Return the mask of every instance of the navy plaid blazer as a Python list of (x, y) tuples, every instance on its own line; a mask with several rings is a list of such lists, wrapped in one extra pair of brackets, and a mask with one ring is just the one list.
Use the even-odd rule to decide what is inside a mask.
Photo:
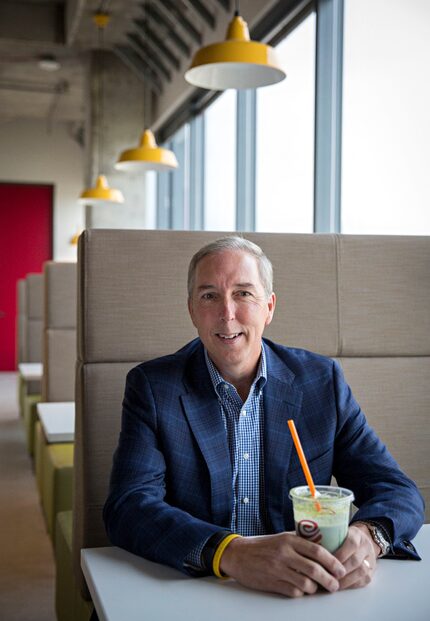
[[(130, 371), (127, 377), (119, 444), (114, 456), (109, 495), (103, 512), (106, 529), (112, 543), (141, 556), (185, 571), (184, 560), (190, 552), (211, 535), (220, 530), (229, 530), (233, 505), (232, 472), (225, 428), (217, 399), (204, 359), (204, 350), (200, 339), (195, 339), (176, 353), (141, 364)], [(268, 379), (264, 391), (264, 468), (268, 534), (295, 529), (289, 491), (294, 486), (306, 484), (287, 424), (289, 417), (294, 420), (316, 485), (329, 485), (333, 474), (339, 485), (353, 490), (358, 510), (353, 520), (384, 518), (391, 524), (395, 554), (417, 558), (410, 541), (422, 525), (424, 503), (415, 485), (401, 470), (384, 445), (369, 425), (344, 378), (339, 364), (331, 359), (303, 350), (283, 347), (265, 339)]]

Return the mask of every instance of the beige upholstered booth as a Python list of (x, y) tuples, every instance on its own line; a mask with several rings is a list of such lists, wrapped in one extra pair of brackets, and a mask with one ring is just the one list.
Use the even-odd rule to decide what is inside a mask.
[[(271, 234), (248, 234), (248, 238), (262, 246), (273, 262), (275, 276), (274, 285), (278, 301), (274, 320), (267, 333), (267, 337), (286, 345), (307, 348), (340, 360), (347, 378), (370, 421), (406, 472), (416, 481), (425, 497), (430, 500), (430, 417), (429, 413), (430, 379), (430, 239), (421, 237)], [(121, 404), (127, 371), (141, 361), (172, 352), (196, 336), (186, 309), (186, 276), (189, 259), (197, 249), (221, 234), (204, 232), (91, 230), (84, 233), (79, 242), (77, 405), (75, 449), (74, 550), (76, 576), (80, 576), (80, 548), (108, 545), (102, 521), (102, 509), (107, 493), (111, 464), (120, 426)]]
[[(75, 263), (49, 262), (44, 263), (44, 276), (45, 280), (44, 295), (43, 358), (42, 402), (73, 402), (75, 385), (76, 341), (77, 267)], [(35, 432), (35, 453), (36, 475), (49, 534), (55, 539), (55, 517), (58, 512), (71, 508), (72, 492), (73, 443), (48, 443), (43, 434), (40, 422), (36, 422)]]
[[(26, 314), (27, 310), (26, 293), (27, 284), (25, 278), (17, 280), (16, 299), (16, 305), (17, 309), (16, 320), (16, 364), (25, 363), (26, 361), (26, 344), (25, 340), (26, 334), (26, 324), (27, 318)], [(24, 405), (24, 398), (26, 393), (27, 387), (21, 375), (19, 373), (18, 380), (18, 397), (20, 414), (23, 415)]]
[(26, 345), (26, 358), (25, 362), (42, 362), (42, 337), (43, 315), (43, 274), (28, 274), (26, 279), (27, 285), (27, 293), (26, 297), (27, 307), (27, 316), (25, 341)]
[[(42, 363), (42, 336), (43, 314), (43, 291), (44, 281), (43, 274), (28, 274), (26, 278), (26, 315), (24, 341), (25, 347), (24, 358), (24, 362), (31, 363)], [(27, 446), (29, 453), (33, 455), (34, 435), (34, 426), (36, 418), (36, 405), (40, 398), (40, 392), (41, 388), (40, 381), (31, 380), (25, 382), (23, 401), (23, 416), (25, 425)]]
[(44, 304), (43, 351), (44, 374), (42, 384), (42, 399), (47, 402), (74, 401), (74, 385), (76, 356), (77, 274), (77, 264), (70, 262), (57, 262), (49, 261), (44, 264), (45, 285)]
[[(75, 394), (75, 373), (77, 345), (76, 340), (77, 268), (76, 263), (50, 262), (44, 264), (45, 285), (44, 308), (43, 352), (44, 372), (42, 386), (42, 401), (46, 403), (64, 405), (64, 402), (74, 402)], [(85, 621), (89, 618), (90, 606), (84, 606), (86, 614), (82, 617), (77, 611), (71, 566), (70, 543), (71, 539), (66, 526), (65, 533), (68, 541), (64, 541), (64, 532), (61, 533), (60, 541), (57, 541), (56, 519), (58, 515), (67, 515), (72, 513), (73, 442), (48, 442), (43, 433), (40, 421), (36, 426), (36, 473), (48, 530), (55, 548), (56, 570), (56, 609), (58, 621)], [(70, 514), (67, 523), (72, 523)], [(59, 407), (58, 415), (62, 414)]]

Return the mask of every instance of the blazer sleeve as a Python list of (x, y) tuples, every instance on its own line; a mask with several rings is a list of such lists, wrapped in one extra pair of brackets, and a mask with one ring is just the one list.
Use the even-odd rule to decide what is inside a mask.
[(414, 482), (407, 477), (368, 423), (349, 386), (346, 382), (339, 364), (333, 360), (333, 380), (338, 418), (334, 459), (333, 473), (339, 485), (353, 489), (355, 494), (355, 505), (359, 508), (351, 521), (364, 520), (379, 520), (388, 525), (392, 539), (392, 556), (415, 558), (419, 558), (410, 540), (416, 535), (424, 520), (424, 502)]
[(213, 534), (224, 529), (196, 518), (179, 508), (170, 505), (165, 501), (166, 491), (165, 481), (166, 465), (161, 446), (161, 441), (157, 434), (157, 412), (150, 384), (143, 370), (138, 367), (131, 370), (127, 376), (123, 407), (121, 429), (118, 446), (114, 455), (109, 494), (103, 510), (103, 517), (108, 537), (112, 543), (133, 553), (153, 561), (169, 565), (186, 573), (193, 574), (193, 570), (187, 566), (187, 556)]

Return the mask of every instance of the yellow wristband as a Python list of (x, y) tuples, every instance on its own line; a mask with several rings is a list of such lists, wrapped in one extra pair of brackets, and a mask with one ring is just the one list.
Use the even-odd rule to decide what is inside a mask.
[(221, 573), (220, 568), (220, 562), (223, 554), (226, 548), (233, 539), (240, 537), (240, 535), (235, 533), (225, 537), (220, 543), (217, 548), (214, 555), (212, 563), (213, 571), (216, 577), (221, 578), (228, 578), (228, 576)]

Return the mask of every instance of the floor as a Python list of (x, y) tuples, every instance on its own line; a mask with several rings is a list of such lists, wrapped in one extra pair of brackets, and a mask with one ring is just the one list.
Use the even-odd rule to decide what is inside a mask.
[(17, 398), (17, 377), (15, 373), (0, 373), (0, 565), (0, 619), (7, 621), (55, 621), (54, 599), (55, 589), (55, 566), (51, 543), (46, 531), (38, 497), (32, 463), (26, 449), (23, 425), (19, 416)]

